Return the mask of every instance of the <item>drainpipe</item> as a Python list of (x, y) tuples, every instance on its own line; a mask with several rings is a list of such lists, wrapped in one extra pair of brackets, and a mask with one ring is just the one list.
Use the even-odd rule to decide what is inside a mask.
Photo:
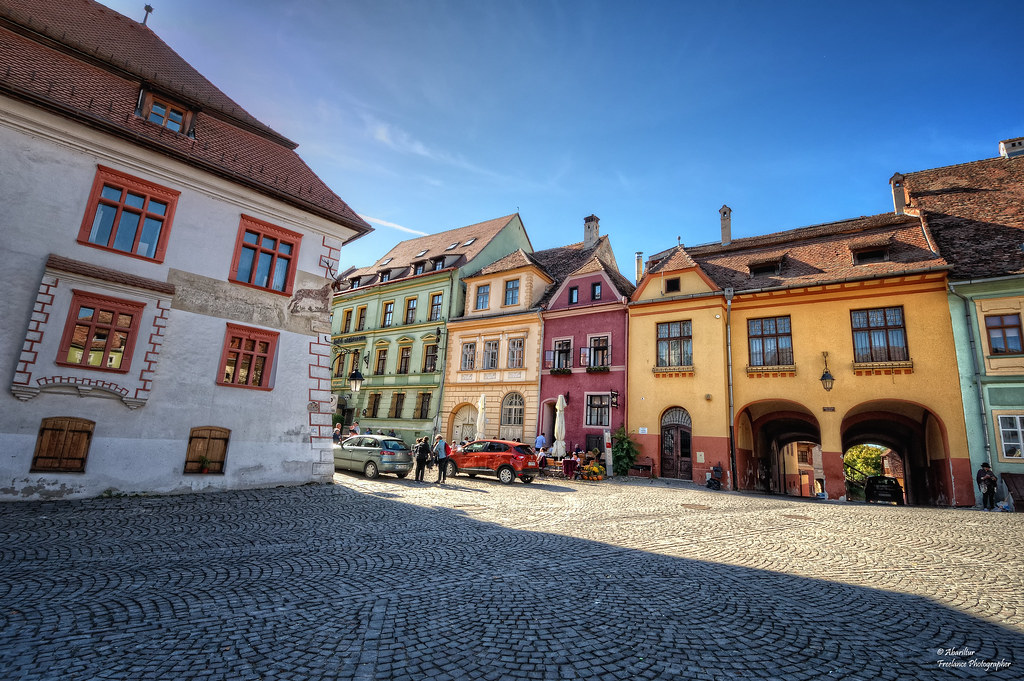
[(735, 416), (734, 409), (733, 361), (732, 352), (731, 327), (731, 304), (734, 294), (734, 290), (731, 286), (724, 290), (724, 295), (727, 306), (726, 324), (727, 346), (727, 367), (729, 414), (729, 434), (731, 487), (734, 492), (737, 488), (737, 484), (736, 469), (737, 471), (734, 425)]
[(976, 351), (976, 342), (974, 332), (974, 322), (972, 318), (970, 302), (968, 298), (956, 291), (954, 284), (950, 282), (947, 284), (949, 292), (961, 299), (964, 307), (966, 325), (969, 338), (970, 352), (974, 382), (976, 386), (977, 398), (980, 409), (980, 415), (981, 427), (984, 439), (985, 453), (985, 459), (991, 466), (992, 462), (991, 444), (989, 436), (987, 416), (988, 410), (985, 399), (984, 391), (980, 379), (980, 368)]

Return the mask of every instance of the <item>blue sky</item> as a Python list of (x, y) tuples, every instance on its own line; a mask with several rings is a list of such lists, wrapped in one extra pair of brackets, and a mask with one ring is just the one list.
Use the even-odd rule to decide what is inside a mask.
[[(908, 172), (998, 156), (998, 141), (1024, 135), (1024, 89), (1019, 86), (1024, 44), (1015, 34), (1024, 17), (1024, 3), (1013, 1), (808, 2), (736, 0), (657, 2), (498, 0), (148, 0), (156, 7), (148, 25), (201, 73), (255, 116), (299, 144), (298, 152), (314, 171), (377, 230), (342, 250), (342, 267), (370, 265), (400, 240), (520, 212), (535, 250), (581, 241), (584, 216), (598, 214), (624, 274), (632, 278), (634, 251), (648, 255), (674, 245), (707, 243), (720, 237), (718, 210), (725, 203), (733, 209), (733, 237), (749, 236), (893, 210), (887, 179), (895, 172)], [(104, 0), (105, 5), (140, 21), (144, 0)]]

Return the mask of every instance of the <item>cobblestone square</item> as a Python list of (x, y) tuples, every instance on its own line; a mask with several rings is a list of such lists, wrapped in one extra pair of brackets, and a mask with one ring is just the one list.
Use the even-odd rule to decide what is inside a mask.
[(335, 484), (168, 497), (132, 497), (0, 504), (0, 671), (3, 679), (332, 679), (469, 680), (530, 679), (1024, 679), (1024, 515), (813, 501), (718, 492), (662, 480), (620, 479), (591, 482), (540, 479), (530, 485), (459, 476), (445, 485), (337, 473)]

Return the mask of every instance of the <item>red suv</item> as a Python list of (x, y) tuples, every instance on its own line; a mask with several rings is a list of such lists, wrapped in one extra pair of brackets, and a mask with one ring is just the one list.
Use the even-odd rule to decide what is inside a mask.
[(447, 476), (453, 476), (458, 473), (465, 473), (472, 477), (479, 475), (495, 475), (503, 484), (511, 484), (517, 477), (525, 483), (531, 483), (539, 473), (538, 461), (531, 446), (524, 443), (500, 440), (477, 440), (464, 446), (461, 451), (453, 451), (447, 462)]

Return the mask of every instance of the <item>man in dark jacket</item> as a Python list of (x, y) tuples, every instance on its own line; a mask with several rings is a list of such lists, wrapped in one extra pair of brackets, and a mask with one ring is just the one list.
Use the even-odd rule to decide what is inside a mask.
[(997, 479), (989, 464), (986, 462), (981, 464), (976, 476), (977, 483), (982, 493), (983, 507), (986, 511), (994, 509), (995, 501), (995, 492), (997, 483)]
[(435, 483), (439, 484), (446, 481), (447, 465), (447, 461), (446, 442), (441, 434), (437, 434), (435, 438), (435, 443), (432, 451), (439, 468), (438, 477)]

